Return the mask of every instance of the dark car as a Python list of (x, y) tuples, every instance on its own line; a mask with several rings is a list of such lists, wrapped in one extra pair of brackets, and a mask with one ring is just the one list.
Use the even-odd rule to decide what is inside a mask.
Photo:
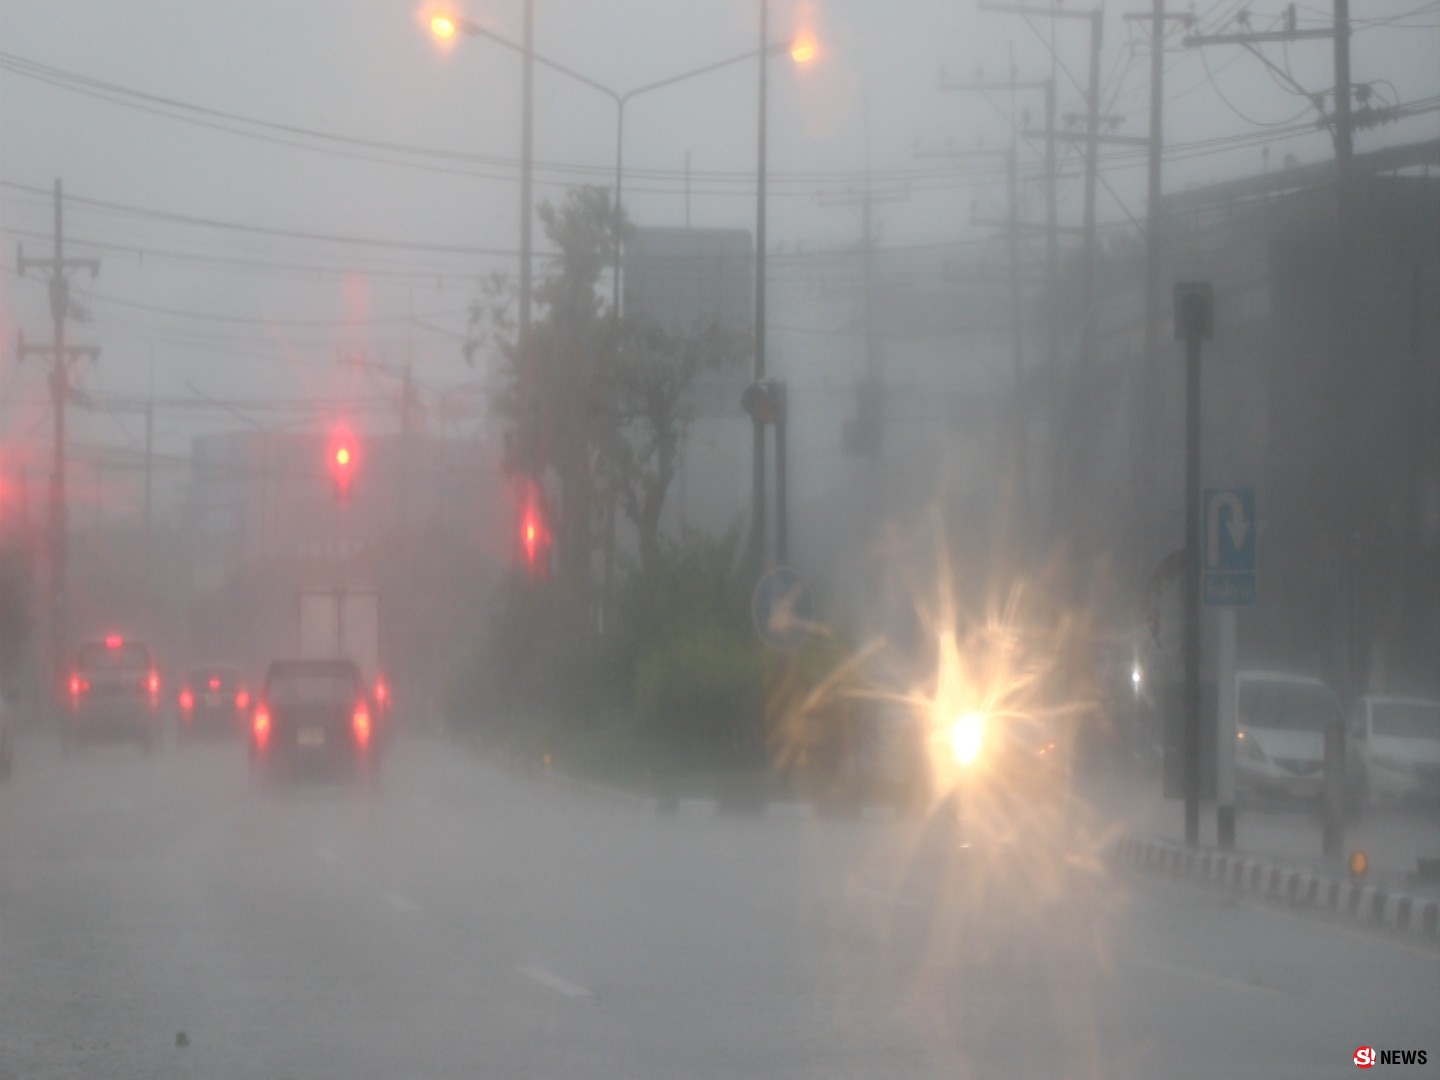
[(135, 741), (148, 751), (159, 738), (159, 710), (160, 679), (147, 646), (142, 642), (111, 635), (101, 641), (89, 642), (79, 647), (65, 690), (65, 702), (61, 712), (62, 738), (67, 746), (81, 739), (122, 739)]
[(249, 743), (251, 769), (281, 775), (322, 774), (358, 774), (373, 781), (378, 771), (379, 741), (375, 721), (375, 710), (358, 667), (351, 661), (340, 659), (319, 660), (272, 661), (251, 719)]
[(177, 695), (179, 733), (182, 738), (206, 735), (230, 736), (244, 733), (250, 716), (251, 696), (241, 669), (237, 665), (212, 663), (190, 669)]

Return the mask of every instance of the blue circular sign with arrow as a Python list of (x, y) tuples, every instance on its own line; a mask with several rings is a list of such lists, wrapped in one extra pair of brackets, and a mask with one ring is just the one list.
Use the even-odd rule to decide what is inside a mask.
[(769, 647), (778, 651), (787, 651), (798, 647), (808, 637), (814, 624), (814, 608), (812, 596), (799, 574), (791, 567), (779, 565), (768, 571), (757, 584), (752, 599), (752, 618), (761, 640)]

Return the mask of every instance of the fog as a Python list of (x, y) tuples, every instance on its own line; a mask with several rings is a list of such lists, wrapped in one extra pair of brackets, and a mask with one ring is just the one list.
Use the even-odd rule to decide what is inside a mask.
[[(7, 0), (0, 12), (0, 1078), (48, 1075), (1314, 1075), (1370, 1045), (1434, 1054), (1434, 930), (1440, 618), (1440, 5), (1413, 0), (1353, 4), (1341, 52), (1352, 91), (1337, 120), (1335, 21), (1346, 7), (1214, 3), (1164, 16), (1160, 142), (1152, 141), (1152, 14), (1164, 4), (992, 6), (943, 2), (534, 0), (530, 205), (521, 90), (527, 1), (206, 5)], [(1195, 850), (1379, 890), (1375, 915), (1278, 910), (1244, 881), (1178, 881)], [(1214, 298), (1191, 399), (1176, 286), (1203, 282)], [(1122, 865), (1140, 844), (1160, 845), (1164, 875)]]

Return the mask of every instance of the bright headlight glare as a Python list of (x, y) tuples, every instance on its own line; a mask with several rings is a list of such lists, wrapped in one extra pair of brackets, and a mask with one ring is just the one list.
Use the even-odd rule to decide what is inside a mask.
[(969, 766), (975, 762), (981, 751), (984, 739), (984, 720), (981, 714), (972, 712), (963, 714), (950, 726), (949, 735), (952, 753), (957, 763), (963, 766)]

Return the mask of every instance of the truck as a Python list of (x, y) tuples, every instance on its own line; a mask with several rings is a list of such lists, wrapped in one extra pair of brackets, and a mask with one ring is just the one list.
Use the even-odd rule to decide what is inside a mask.
[(390, 707), (390, 690), (385, 678), (381, 657), (380, 598), (378, 589), (371, 586), (305, 586), (299, 591), (299, 658), (304, 659), (349, 659), (357, 665), (368, 689), (383, 732)]

